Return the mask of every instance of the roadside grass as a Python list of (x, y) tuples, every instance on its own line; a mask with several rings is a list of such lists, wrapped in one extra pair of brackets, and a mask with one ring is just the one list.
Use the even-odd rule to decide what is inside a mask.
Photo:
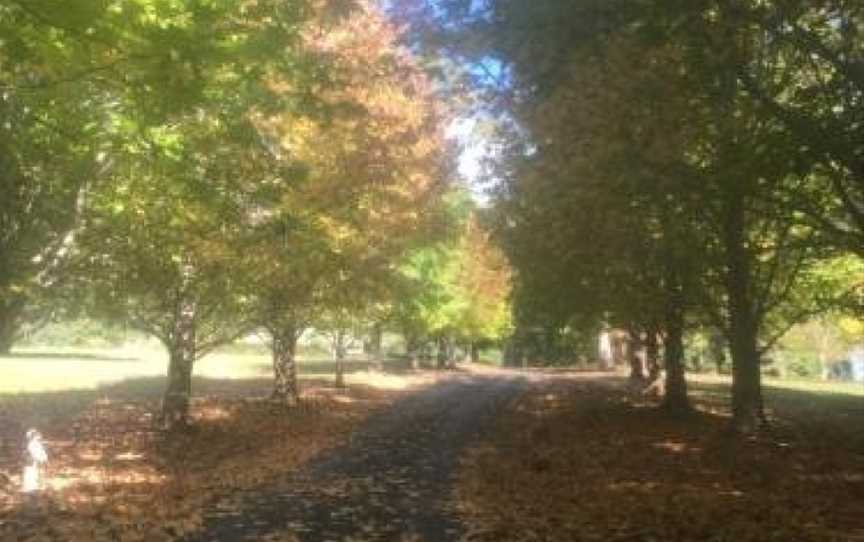
[(841, 385), (815, 386), (813, 391), (772, 381), (766, 389), (766, 399), (774, 429), (756, 438), (736, 438), (728, 432), (728, 381), (691, 378), (691, 397), (698, 410), (691, 418), (670, 418), (654, 407), (657, 403), (629, 389), (624, 378), (570, 375), (552, 375), (534, 380), (533, 388), (505, 410), (495, 431), (480, 440), (464, 457), (454, 500), (470, 528), (467, 540), (501, 541), (518, 540), (843, 541), (864, 540), (864, 521), (861, 507), (864, 497), (864, 405), (856, 389)]
[[(128, 379), (147, 377), (157, 377), (165, 374), (167, 363), (167, 354), (162, 349), (146, 343), (110, 349), (43, 347), (33, 347), (17, 349), (9, 356), (0, 356), (0, 394), (57, 391), (75, 389), (91, 389)], [(272, 375), (270, 354), (265, 350), (243, 349), (238, 351), (228, 349), (212, 353), (197, 362), (194, 371), (196, 377), (219, 379), (245, 379), (266, 378)], [(327, 359), (312, 358), (301, 355), (297, 358), (300, 378), (318, 377), (335, 373), (335, 362)], [(379, 365), (369, 360), (348, 358), (345, 367), (347, 373), (364, 371)]]
[[(810, 380), (804, 379), (791, 379), (763, 378), (763, 383), (770, 393), (773, 391), (794, 390), (820, 394), (840, 394), (864, 397), (864, 383), (858, 382)], [(731, 377), (727, 375), (720, 375), (703, 373), (688, 374), (688, 381), (700, 384), (708, 384), (731, 385)]]

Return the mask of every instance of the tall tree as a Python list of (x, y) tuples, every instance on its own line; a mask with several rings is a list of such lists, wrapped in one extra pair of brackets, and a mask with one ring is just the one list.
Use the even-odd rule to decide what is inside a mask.
[[(442, 134), (446, 115), (425, 74), (409, 52), (399, 45), (399, 30), (370, 2), (357, 2), (346, 12), (336, 14), (326, 6), (318, 6), (304, 31), (303, 50), (326, 68), (326, 76), (316, 88), (317, 111), (299, 115), (289, 110), (261, 116), (258, 123), (285, 168), (257, 198), (264, 260), (249, 274), (260, 310), (259, 324), (269, 330), (273, 338), (277, 382), (294, 372), (291, 339), (312, 321), (329, 328), (339, 339), (339, 353), (346, 333), (371, 306), (384, 300), (402, 253), (433, 235), (438, 227), (430, 210), (436, 206), (448, 178), (448, 151)], [(274, 89), (292, 90), (291, 82), (273, 78)], [(276, 387), (296, 394), (296, 378), (289, 376), (289, 385)]]
[(298, 77), (318, 69), (296, 55), (297, 23), (306, 17), (306, 2), (261, 1), (252, 6), (235, 2), (155, 2), (151, 0), (111, 1), (71, 0), (60, 5), (54, 0), (11, 1), (0, 5), (0, 106), (4, 121), (0, 130), (2, 188), (7, 195), (0, 206), (3, 231), (0, 252), (4, 265), (0, 275), (0, 349), (8, 349), (27, 310), (30, 295), (53, 284), (45, 277), (61, 263), (84, 206), (91, 198), (84, 193), (98, 189), (98, 181), (116, 173), (116, 167), (133, 167), (121, 155), (136, 151), (140, 163), (146, 163), (147, 129), (171, 126), (188, 113), (205, 110), (218, 93), (225, 110), (240, 116), (253, 95), (260, 109), (301, 104), (307, 96), (300, 87), (278, 99), (260, 83), (275, 71), (289, 71)]
[[(846, 121), (856, 118), (854, 82), (845, 81), (854, 70), (860, 52), (847, 38), (855, 32), (858, 11), (846, 3), (819, 3), (817, 8), (766, 7), (760, 2), (675, 2), (661, 6), (649, 3), (580, 1), (525, 3), (502, 0), (486, 2), (458, 2), (424, 12), (439, 23), (437, 44), (448, 55), (466, 59), (488, 76), (484, 79), (508, 96), (517, 134), (525, 143), (512, 154), (520, 168), (505, 167), (506, 191), (518, 216), (548, 226), (526, 230), (524, 244), (555, 245), (549, 241), (550, 209), (558, 209), (564, 225), (574, 214), (580, 192), (559, 181), (572, 177), (609, 180), (630, 177), (637, 182), (608, 185), (619, 203), (630, 204), (646, 232), (663, 242), (655, 243), (659, 284), (668, 290), (662, 300), (700, 300), (700, 314), (709, 316), (727, 334), (734, 360), (733, 406), (735, 425), (749, 430), (763, 418), (760, 378), (760, 355), (787, 325), (823, 308), (827, 295), (800, 286), (809, 282), (815, 264), (839, 244), (820, 238), (818, 220), (802, 221), (802, 201), (810, 205), (810, 217), (826, 211), (835, 228), (852, 224), (858, 200), (850, 196), (851, 153), (835, 160), (847, 173), (842, 184), (801, 157), (801, 137), (752, 82), (764, 82), (781, 102), (788, 95), (798, 97), (799, 82), (778, 46), (787, 30), (808, 23), (798, 45), (807, 42), (808, 54), (822, 58), (820, 71), (847, 68), (844, 77), (810, 81), (811, 73), (804, 73), (801, 87), (826, 93), (842, 87), (826, 104), (800, 105), (802, 112), (809, 108), (823, 121), (842, 112)], [(551, 207), (525, 198), (521, 190), (531, 176), (549, 178)], [(688, 274), (680, 241), (688, 237), (701, 240), (683, 246), (705, 248), (697, 275)], [(834, 152), (850, 148), (847, 138), (859, 125), (852, 121), (833, 139)], [(679, 310), (663, 310), (668, 325), (680, 326)], [(667, 362), (680, 356), (667, 333)], [(522, 282), (523, 270), (539, 265), (526, 260), (516, 264)], [(839, 53), (832, 68), (828, 58), (832, 50)], [(596, 74), (603, 84), (591, 85), (590, 77)], [(475, 39), (458, 40), (470, 32)], [(516, 220), (507, 225), (522, 228)]]
[[(304, 3), (260, 2), (256, 4), (179, 2), (157, 3), (142, 1), (105, 10), (111, 21), (128, 23), (133, 45), (153, 49), (121, 60), (132, 63), (115, 74), (122, 79), (115, 100), (122, 106), (109, 114), (108, 127), (121, 136), (111, 153), (111, 183), (90, 195), (86, 221), (76, 251), (80, 280), (99, 292), (97, 311), (119, 317), (161, 339), (169, 353), (168, 380), (162, 415), (167, 427), (186, 425), (194, 361), (210, 349), (237, 336), (250, 326), (242, 309), (249, 303), (239, 287), (246, 260), (241, 250), (258, 188), (279, 172), (271, 142), (259, 128), (259, 118), (277, 111), (303, 111), (313, 106), (309, 90), (323, 75), (298, 44), (307, 15)], [(291, 88), (275, 88), (273, 80), (291, 82)]]

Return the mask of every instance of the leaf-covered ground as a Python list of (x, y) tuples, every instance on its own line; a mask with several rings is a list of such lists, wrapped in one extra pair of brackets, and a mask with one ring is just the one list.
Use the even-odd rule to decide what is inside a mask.
[(864, 407), (861, 397), (774, 390), (767, 393), (775, 430), (757, 439), (731, 438), (727, 431), (728, 414), (725, 404), (728, 391), (721, 385), (698, 384), (692, 392), (699, 411), (687, 420), (666, 418), (639, 394), (629, 391), (621, 379), (563, 375), (540, 379), (502, 414), (497, 430), (465, 456), (456, 498), (468, 528), (467, 540), (738, 541), (864, 541)]
[(194, 541), (285, 540), (375, 540), (434, 541), (457, 540), (462, 536), (462, 528), (450, 501), (457, 462), (466, 445), (476, 440), (481, 432), (491, 428), (501, 407), (519, 392), (523, 379), (507, 373), (487, 375), (461, 372), (441, 377), (435, 385), (411, 394), (371, 417), (356, 431), (349, 444), (319, 457), (294, 474), (224, 498), (208, 511), (204, 530), (189, 539)]
[[(288, 412), (264, 398), (272, 386), (267, 379), (201, 386), (204, 395), (193, 402), (194, 427), (188, 434), (168, 438), (153, 429), (152, 416), (158, 409), (158, 399), (138, 396), (119, 386), (108, 393), (104, 390), (15, 397), (0, 402), (0, 540), (38, 541), (55, 540), (96, 540), (148, 541), (173, 540), (201, 526), (204, 510), (220, 496), (255, 487), (300, 466), (323, 451), (347, 443), (354, 429), (370, 414), (405, 393), (399, 389), (428, 383), (429, 378), (380, 376), (367, 384), (355, 384), (345, 393), (320, 382), (304, 385), (303, 405)], [(33, 499), (19, 493), (21, 421), (37, 410), (51, 460), (46, 477), (47, 490)]]

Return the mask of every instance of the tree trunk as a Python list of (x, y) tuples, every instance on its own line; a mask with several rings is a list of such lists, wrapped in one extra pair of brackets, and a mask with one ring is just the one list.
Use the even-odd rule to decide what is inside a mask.
[(344, 378), (345, 369), (344, 364), (346, 355), (346, 351), (344, 343), (345, 339), (343, 332), (337, 332), (334, 346), (336, 362), (335, 387), (340, 389), (345, 388), (345, 376)]
[(674, 414), (684, 414), (692, 410), (687, 395), (687, 386), (684, 367), (684, 353), (683, 340), (684, 326), (683, 303), (681, 288), (672, 276), (672, 283), (667, 287), (672, 290), (666, 293), (668, 297), (665, 312), (664, 360), (666, 372), (665, 391), (662, 408)]
[(20, 314), (19, 303), (13, 302), (0, 302), (0, 355), (5, 355), (10, 353), (18, 332), (18, 318)]
[(472, 342), (469, 347), (470, 355), (470, 359), (472, 363), (479, 363), (480, 359), (480, 348), (476, 342)]
[(366, 354), (371, 357), (375, 358), (379, 358), (382, 352), (383, 330), (380, 323), (376, 323), (372, 327), (366, 346)]
[(658, 333), (656, 329), (652, 326), (647, 329), (646, 336), (644, 343), (646, 362), (648, 370), (648, 381), (653, 382), (659, 378), (661, 367), (659, 361), (659, 347), (657, 339)]
[(14, 334), (7, 329), (3, 328), (2, 323), (0, 323), (0, 355), (8, 355), (11, 351), (14, 341)]
[(195, 318), (195, 303), (189, 300), (181, 300), (174, 321), (174, 328), (171, 336), (172, 340), (169, 349), (168, 384), (163, 400), (162, 419), (163, 427), (168, 430), (187, 427), (189, 423), (188, 417), (192, 383), (192, 374), (196, 353)]
[(743, 195), (736, 192), (730, 195), (726, 216), (724, 237), (727, 271), (725, 285), (728, 299), (729, 337), (733, 368), (732, 402), (733, 418), (732, 423), (735, 430), (746, 433), (752, 432), (765, 422), (761, 386), (761, 375), (757, 342), (759, 328), (751, 284), (752, 270), (750, 258), (745, 239), (745, 215)]
[(751, 433), (766, 423), (764, 411), (761, 384), (761, 374), (757, 344), (756, 334), (750, 325), (745, 322), (735, 324), (736, 317), (730, 314), (733, 321), (731, 344), (733, 367), (732, 401), (733, 419), (733, 427), (738, 431), (744, 433)]
[(272, 333), (271, 349), (274, 375), (274, 385), (273, 398), (281, 401), (287, 405), (296, 405), (299, 400), (299, 391), (295, 353), (296, 349), (297, 335), (293, 328), (288, 328)]
[(447, 367), (448, 359), (448, 347), (447, 340), (443, 335), (438, 337), (437, 341), (436, 364), (436, 368), (441, 371)]
[(191, 379), (194, 360), (189, 358), (183, 347), (178, 346), (170, 352), (168, 372), (168, 385), (163, 400), (162, 424), (166, 430), (182, 429), (189, 425), (189, 409), (191, 394)]
[(517, 367), (519, 363), (519, 355), (516, 343), (515, 338), (511, 337), (505, 344), (503, 355), (503, 365), (506, 367)]
[(630, 375), (630, 380), (635, 383), (644, 383), (645, 377), (643, 361), (639, 354), (641, 343), (638, 332), (630, 330), (628, 334), (627, 353), (628, 362), (631, 370)]
[(404, 334), (405, 342), (406, 355), (409, 359), (410, 367), (413, 371), (419, 369), (419, 357), (420, 341), (414, 334)]

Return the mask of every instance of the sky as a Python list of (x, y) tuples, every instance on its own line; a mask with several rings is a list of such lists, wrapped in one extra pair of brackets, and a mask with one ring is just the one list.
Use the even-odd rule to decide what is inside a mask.
[(455, 119), (447, 129), (447, 137), (451, 138), (457, 142), (460, 148), (457, 170), (462, 181), (469, 190), (476, 201), (482, 205), (488, 203), (489, 198), (484, 189), (482, 180), (483, 166), (483, 161), (489, 154), (489, 142), (479, 135), (475, 129), (478, 122), (477, 118), (472, 116), (464, 116)]

